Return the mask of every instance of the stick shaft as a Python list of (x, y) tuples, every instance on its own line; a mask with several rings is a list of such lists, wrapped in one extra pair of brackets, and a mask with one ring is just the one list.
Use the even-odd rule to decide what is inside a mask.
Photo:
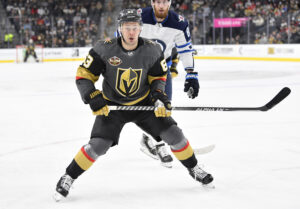
[[(288, 87), (284, 87), (284, 88), (280, 90), (280, 92), (275, 95), (272, 100), (271, 100), (266, 104), (260, 107), (224, 107), (204, 106), (193, 107), (185, 106), (176, 106), (172, 107), (172, 111), (267, 111), (274, 107), (275, 106), (283, 100), (289, 95), (291, 91)], [(156, 108), (153, 106), (110, 106), (109, 108), (110, 110), (127, 111), (152, 111)]]
[[(172, 111), (258, 111), (261, 109), (258, 107), (214, 107), (210, 106), (204, 107), (198, 106), (200, 107), (182, 106), (173, 106), (172, 109)], [(152, 111), (156, 108), (153, 106), (109, 106), (109, 110), (130, 111)]]

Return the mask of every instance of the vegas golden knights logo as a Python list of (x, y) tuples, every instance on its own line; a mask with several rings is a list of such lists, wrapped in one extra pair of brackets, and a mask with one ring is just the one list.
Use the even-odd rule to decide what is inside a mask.
[(125, 97), (134, 95), (138, 90), (140, 86), (141, 77), (142, 73), (142, 69), (131, 69), (133, 68), (126, 69), (118, 68), (117, 76), (116, 87), (117, 90), (121, 95)]

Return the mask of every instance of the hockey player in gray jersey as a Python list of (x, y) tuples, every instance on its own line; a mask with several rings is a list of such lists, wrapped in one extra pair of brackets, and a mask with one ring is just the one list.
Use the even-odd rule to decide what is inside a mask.
[[(176, 62), (176, 57), (172, 56), (172, 49), (176, 48), (177, 52), (186, 72), (186, 79), (184, 85), (184, 91), (188, 93), (189, 98), (193, 99), (198, 96), (199, 87), (198, 78), (198, 74), (194, 69), (194, 63), (193, 54), (195, 51), (192, 45), (188, 22), (180, 15), (177, 14), (173, 11), (169, 10), (171, 5), (171, 0), (151, 0), (152, 7), (143, 8), (138, 11), (141, 13), (143, 24), (143, 29), (141, 36), (152, 40), (158, 43), (162, 49), (169, 69), (167, 75), (166, 86), (165, 91), (170, 101), (172, 100), (172, 82), (171, 75), (176, 75), (176, 70), (171, 66), (177, 63), (172, 62), (172, 60)], [(153, 140), (144, 133), (141, 140), (141, 150), (148, 155), (155, 159), (159, 159), (164, 167), (172, 167), (172, 157), (167, 151), (165, 145), (159, 137), (155, 139), (158, 143), (154, 144)]]
[[(171, 147), (172, 151), (176, 157), (187, 169), (190, 175), (196, 180), (204, 184), (208, 184), (213, 181), (213, 176), (200, 168), (191, 146), (174, 119), (171, 116), (171, 104), (164, 92), (167, 69), (166, 63), (160, 47), (152, 41), (139, 37), (142, 23), (140, 16), (136, 10), (130, 9), (121, 11), (118, 19), (121, 33), (121, 37), (104, 42), (98, 42), (90, 51), (83, 64), (79, 66), (76, 76), (76, 83), (82, 99), (84, 103), (88, 104), (96, 117), (89, 142), (81, 147), (79, 151), (68, 166), (65, 173), (60, 179), (57, 184), (54, 198), (58, 201), (63, 197), (67, 196), (74, 181), (82, 174), (91, 167), (94, 162), (101, 156), (105, 154), (110, 148), (118, 144), (120, 133), (124, 125), (129, 122), (133, 122), (147, 133), (153, 137), (159, 136)], [(132, 105), (155, 106), (155, 111), (109, 111), (109, 105), (123, 105), (128, 106)], [(95, 84), (98, 80), (99, 76), (103, 76), (102, 91), (96, 89)]]

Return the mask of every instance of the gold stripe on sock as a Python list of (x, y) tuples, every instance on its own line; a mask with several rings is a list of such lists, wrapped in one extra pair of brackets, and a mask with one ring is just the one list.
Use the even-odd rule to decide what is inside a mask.
[(79, 166), (84, 170), (86, 170), (90, 167), (91, 167), (94, 161), (90, 158), (87, 157), (84, 148), (82, 148), (77, 154), (74, 159)]
[(191, 157), (192, 155), (193, 157), (193, 153), (194, 153), (192, 148), (189, 144), (188, 142), (187, 145), (183, 148), (179, 150), (172, 150), (173, 153), (178, 160), (185, 160)]

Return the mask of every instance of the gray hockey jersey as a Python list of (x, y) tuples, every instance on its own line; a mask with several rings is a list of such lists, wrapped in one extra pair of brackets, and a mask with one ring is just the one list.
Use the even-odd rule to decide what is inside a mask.
[(149, 95), (151, 88), (158, 88), (164, 91), (166, 77), (167, 67), (163, 54), (159, 46), (154, 42), (150, 40), (139, 38), (139, 43), (137, 48), (132, 51), (127, 51), (122, 47), (120, 37), (106, 42), (102, 41), (98, 42), (90, 51), (84, 62), (78, 68), (76, 77), (77, 83), (78, 88), (84, 102), (88, 93), (95, 89), (94, 83), (98, 80), (100, 75), (103, 75), (102, 92), (104, 98), (112, 102), (123, 105), (133, 105), (143, 100)]

